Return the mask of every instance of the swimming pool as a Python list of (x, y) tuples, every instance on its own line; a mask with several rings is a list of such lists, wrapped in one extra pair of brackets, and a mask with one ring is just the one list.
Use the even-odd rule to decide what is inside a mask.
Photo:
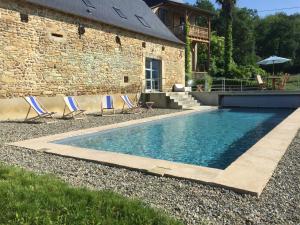
[(220, 169), (224, 169), (265, 135), (290, 114), (294, 110), (258, 109), (220, 109), (194, 113), (182, 116), (178, 116), (166, 119), (98, 132), (92, 134), (77, 136), (53, 142), (59, 144), (91, 149), (105, 151), (121, 153), (157, 159), (160, 159)]

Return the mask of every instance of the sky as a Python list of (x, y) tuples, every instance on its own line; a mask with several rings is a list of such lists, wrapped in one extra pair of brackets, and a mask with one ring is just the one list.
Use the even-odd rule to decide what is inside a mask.
[[(239, 8), (240, 7), (245, 7), (253, 9), (257, 9), (259, 16), (263, 17), (278, 12), (283, 11), (288, 14), (299, 13), (300, 13), (300, 0), (237, 0)], [(191, 4), (195, 4), (196, 0), (184, 0), (187, 2)], [(264, 10), (272, 10), (275, 9), (281, 9), (283, 10), (271, 11), (266, 11)], [(291, 8), (294, 7), (299, 7), (295, 9), (285, 9), (287, 8)], [(216, 5), (214, 0), (210, 0), (210, 1)], [(261, 12), (259, 11), (263, 11), (265, 12)]]

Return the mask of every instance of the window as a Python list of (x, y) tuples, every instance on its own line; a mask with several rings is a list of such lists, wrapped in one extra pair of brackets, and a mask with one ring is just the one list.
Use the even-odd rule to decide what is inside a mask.
[(120, 9), (113, 7), (113, 8), (115, 11), (121, 18), (126, 19), (128, 18), (125, 16), (125, 15)]
[(143, 25), (146, 27), (151, 28), (151, 27), (143, 17), (136, 15), (135, 15), (137, 18), (142, 24)]
[(159, 92), (161, 89), (161, 66), (162, 62), (159, 60), (154, 59), (150, 58), (146, 58), (145, 71), (146, 89), (147, 92)]
[(129, 83), (129, 77), (128, 76), (124, 76), (124, 83)]
[(91, 2), (90, 0), (82, 0), (82, 1), (86, 6), (90, 8), (94, 8), (95, 10), (95, 7)]

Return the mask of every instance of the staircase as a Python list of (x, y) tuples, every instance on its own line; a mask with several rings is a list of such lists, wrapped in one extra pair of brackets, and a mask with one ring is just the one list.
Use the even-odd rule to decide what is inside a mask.
[(178, 105), (178, 108), (185, 109), (189, 109), (200, 106), (200, 103), (199, 103), (190, 95), (186, 92), (168, 92), (167, 91), (166, 96), (170, 98), (170, 100), (174, 102), (174, 103)]

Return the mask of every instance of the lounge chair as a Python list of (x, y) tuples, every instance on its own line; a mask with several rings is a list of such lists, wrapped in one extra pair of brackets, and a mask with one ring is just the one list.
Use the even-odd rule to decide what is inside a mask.
[[(126, 95), (122, 95), (121, 97), (123, 101), (123, 104), (122, 113), (130, 112), (135, 113), (141, 113), (142, 111), (142, 110), (139, 104), (138, 103), (136, 104), (132, 103), (132, 102), (128, 96)], [(125, 106), (127, 106), (127, 109), (125, 109)]]
[[(85, 112), (87, 110), (83, 110), (79, 108), (78, 103), (75, 99), (75, 98), (71, 96), (66, 96), (68, 97), (64, 97), (65, 107), (64, 106), (63, 118), (84, 119), (82, 118), (86, 117)], [(69, 111), (70, 112), (66, 114), (67, 108)], [(81, 115), (84, 117), (77, 117)]]
[(266, 84), (262, 79), (261, 75), (256, 75), (256, 79), (258, 83), (260, 89), (262, 90), (266, 90), (267, 89), (267, 85)]
[[(43, 107), (41, 103), (40, 104), (36, 98), (37, 97), (32, 96), (29, 96), (25, 97), (26, 102), (30, 105), (28, 112), (24, 121), (33, 121), (38, 119), (51, 118), (53, 119), (53, 114), (54, 116), (55, 112), (49, 112)], [(37, 116), (30, 118), (28, 118), (29, 114), (31, 110), (32, 108), (37, 114)]]
[(101, 106), (101, 113), (102, 117), (104, 114), (104, 110), (112, 110), (114, 115), (115, 113), (114, 104), (113, 97), (109, 95), (105, 96), (102, 97)]

